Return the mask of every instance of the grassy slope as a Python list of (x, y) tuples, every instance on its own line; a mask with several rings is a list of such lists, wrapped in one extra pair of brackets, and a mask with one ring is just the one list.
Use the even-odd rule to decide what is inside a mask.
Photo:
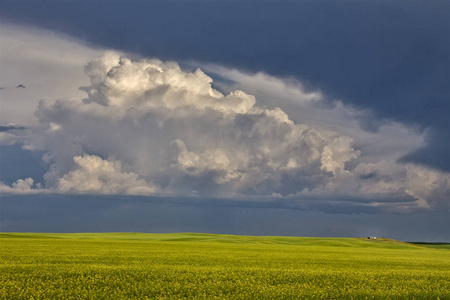
[(363, 238), (328, 238), (306, 237), (265, 236), (249, 236), (235, 235), (215, 234), (193, 233), (173, 233), (165, 234), (143, 233), (0, 233), (0, 238), (27, 238), (50, 239), (103, 240), (129, 241), (166, 242), (197, 242), (220, 243), (255, 244), (319, 246), (363, 247), (380, 248), (401, 248), (401, 249), (422, 247), (430, 245), (440, 245), (444, 248), (448, 248), (448, 244), (407, 243), (391, 239), (381, 238), (374, 240), (370, 240)]
[(409, 244), (425, 247), (439, 249), (446, 249), (450, 250), (450, 243), (430, 243), (414, 242)]
[(387, 239), (372, 241), (364, 239), (336, 238), (260, 237), (188, 233), (166, 234), (120, 233), (47, 234), (28, 233), (1, 233), (0, 238), (0, 299), (46, 299), (55, 298), (100, 299), (143, 298), (147, 296), (153, 299), (191, 298), (208, 299), (286, 299), (303, 298), (307, 299), (354, 298), (380, 299), (385, 298), (450, 298), (450, 252), (446, 249), (434, 249)]

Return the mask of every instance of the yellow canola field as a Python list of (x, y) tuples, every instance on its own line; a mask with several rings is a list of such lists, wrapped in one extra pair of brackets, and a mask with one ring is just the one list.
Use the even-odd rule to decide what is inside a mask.
[(186, 233), (176, 234), (107, 233), (99, 234), (20, 234), (0, 233), (0, 299), (450, 299), (450, 248), (444, 244), (439, 248), (422, 245), (417, 245), (382, 239), (371, 241), (362, 239), (336, 238), (258, 237)]

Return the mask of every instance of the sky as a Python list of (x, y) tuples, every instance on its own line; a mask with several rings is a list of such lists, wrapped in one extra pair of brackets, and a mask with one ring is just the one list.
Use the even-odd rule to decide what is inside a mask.
[(72, 232), (125, 231), (150, 232), (199, 232), (254, 235), (331, 236), (382, 236), (411, 241), (450, 241), (450, 103), (450, 3), (446, 1), (267, 1), (246, 0), (130, 1), (8, 1), (0, 0), (0, 231)]

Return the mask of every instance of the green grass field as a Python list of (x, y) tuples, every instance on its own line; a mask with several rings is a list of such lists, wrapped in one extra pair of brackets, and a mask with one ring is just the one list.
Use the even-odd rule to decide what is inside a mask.
[(264, 237), (199, 234), (144, 234), (140, 233), (64, 234), (0, 233), (0, 299), (7, 299), (242, 299), (446, 299), (450, 299), (450, 249), (444, 245), (439, 248), (432, 245), (410, 244), (387, 239), (372, 241), (362, 239), (330, 238)]

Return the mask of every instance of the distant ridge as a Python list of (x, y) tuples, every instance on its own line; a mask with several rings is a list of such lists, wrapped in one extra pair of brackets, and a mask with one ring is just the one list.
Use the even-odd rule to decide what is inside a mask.
[(143, 233), (121, 232), (112, 232), (110, 233), (0, 233), (0, 239), (6, 238), (33, 239), (59, 239), (82, 240), (126, 241), (147, 242), (210, 243), (256, 244), (277, 245), (316, 246), (335, 247), (352, 247), (365, 248), (369, 247), (382, 248), (422, 248), (420, 247), (450, 249), (450, 244), (444, 243), (411, 243), (385, 238), (379, 238), (375, 240), (370, 240), (366, 238), (347, 238), (325, 237), (297, 237), (275, 236), (254, 236), (201, 233)]

